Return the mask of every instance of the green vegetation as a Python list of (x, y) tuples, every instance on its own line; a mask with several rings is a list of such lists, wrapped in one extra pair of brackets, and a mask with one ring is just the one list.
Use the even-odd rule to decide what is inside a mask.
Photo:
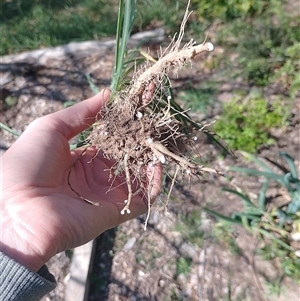
[[(286, 125), (289, 115), (289, 108), (288, 99), (293, 100), (300, 89), (300, 36), (299, 13), (290, 9), (291, 2), (275, 0), (270, 1), (252, 0), (245, 1), (233, 0), (225, 2), (221, 0), (206, 1), (192, 0), (193, 7), (201, 24), (200, 28), (200, 34), (204, 27), (215, 26), (214, 37), (216, 44), (222, 47), (224, 51), (221, 58), (212, 58), (208, 67), (222, 76), (226, 82), (235, 82), (237, 78), (243, 83), (262, 90), (271, 85), (279, 90), (278, 99), (274, 101), (267, 101), (263, 94), (254, 96), (250, 94), (247, 98), (235, 97), (228, 103), (224, 104), (224, 111), (214, 127), (215, 132), (223, 138), (231, 148), (253, 152), (257, 152), (261, 146), (271, 145), (274, 141), (270, 134), (271, 130)], [(195, 110), (203, 111), (203, 109), (208, 103), (200, 88), (194, 87), (195, 95), (190, 95), (190, 106)], [(190, 25), (195, 36), (197, 29), (192, 21)], [(213, 84), (213, 79), (205, 85)], [(284, 98), (285, 104), (280, 103)], [(212, 99), (216, 94), (212, 92)], [(289, 97), (285, 96), (288, 91)]]
[(285, 288), (282, 284), (283, 277), (281, 276), (282, 277), (278, 277), (271, 281), (265, 281), (264, 285), (266, 290), (266, 295), (271, 298), (274, 297), (279, 298), (277, 297), (284, 296), (285, 294)]
[(105, 36), (115, 34), (116, 22), (116, 6), (105, 4), (107, 1), (97, 1), (89, 0), (85, 1), (73, 0), (32, 1), (26, 0), (13, 0), (11, 1), (1, 1), (1, 6), (2, 16), (0, 26), (1, 34), (1, 50), (0, 54), (4, 54), (50, 46), (55, 46), (68, 42), (95, 39)]
[[(274, 82), (274, 74), (283, 76), (286, 71), (283, 67), (286, 64), (295, 63), (294, 69), (288, 70), (290, 82), (294, 78), (299, 71), (299, 62), (296, 53), (296, 49), (299, 49), (300, 31), (299, 26), (291, 26), (295, 20), (286, 16), (281, 13), (275, 13), (268, 11), (258, 17), (254, 18), (247, 22), (239, 19), (230, 24), (228, 27), (221, 29), (218, 35), (218, 40), (227, 48), (228, 54), (232, 51), (237, 52), (238, 56), (234, 62), (230, 62), (228, 66), (238, 76), (242, 75), (245, 80), (251, 85), (264, 86)], [(274, 24), (273, 18), (278, 18), (278, 24)], [(290, 88), (288, 81), (287, 88)], [(242, 70), (241, 74), (238, 70)]]
[(182, 274), (186, 276), (190, 273), (190, 268), (192, 260), (191, 258), (185, 257), (181, 257), (177, 260), (176, 265), (176, 276), (180, 276), (178, 275)]
[(276, 72), (272, 78), (274, 80), (283, 85), (287, 89), (289, 90), (292, 98), (296, 97), (296, 93), (300, 91), (300, 42), (298, 42), (293, 45), (287, 48), (284, 53), (286, 59), (280, 68)]
[(215, 224), (212, 232), (212, 236), (216, 239), (219, 244), (230, 250), (233, 254), (237, 255), (242, 253), (241, 249), (239, 247), (236, 242), (236, 240), (234, 236), (234, 233), (235, 229), (233, 224), (227, 221), (223, 220), (222, 220), (220, 221), (219, 221)]
[(216, 100), (216, 95), (217, 89), (215, 84), (211, 83), (202, 83), (199, 87), (195, 88), (191, 86), (185, 89), (181, 92), (179, 93), (178, 97), (183, 101), (185, 110), (186, 109), (190, 109), (194, 111), (197, 111), (205, 113), (207, 109), (207, 107), (211, 106)]
[[(0, 55), (18, 52), (33, 49), (58, 45), (65, 44), (69, 42), (91, 40), (115, 35), (117, 26), (118, 4), (117, 0), (110, 1), (96, 0), (49, 0), (45, 1), (15, 0), (8, 1), (2, 0), (0, 3), (1, 19), (0, 23), (1, 39)], [(134, 31), (137, 31), (148, 26), (152, 27), (155, 22), (159, 22), (167, 28), (174, 28), (180, 21), (177, 17), (177, 12), (185, 8), (186, 3), (182, 1), (171, 1), (167, 4), (157, 0), (152, 1), (136, 1), (138, 11)]]
[(204, 233), (201, 229), (202, 221), (200, 217), (199, 210), (194, 210), (185, 215), (179, 215), (178, 218), (178, 222), (176, 225), (176, 230), (182, 234), (184, 240), (201, 247), (202, 246), (204, 241), (203, 237)]
[(270, 145), (275, 142), (270, 134), (270, 130), (276, 128), (280, 128), (286, 125), (289, 114), (289, 110), (288, 106), (283, 106), (280, 100), (270, 103), (261, 96), (250, 96), (242, 99), (235, 99), (228, 103), (224, 104), (224, 110), (220, 118), (216, 122), (213, 130), (225, 140), (232, 149), (248, 151), (252, 153), (256, 152), (261, 145)]
[[(244, 207), (242, 212), (233, 213), (231, 217), (225, 216), (206, 208), (205, 211), (219, 219), (242, 226), (248, 231), (263, 242), (263, 246), (260, 248), (258, 253), (266, 260), (279, 260), (283, 274), (292, 278), (300, 283), (300, 258), (297, 250), (293, 247), (294, 243), (300, 239), (300, 181), (294, 161), (287, 153), (281, 153), (281, 157), (285, 160), (288, 172), (282, 173), (277, 173), (261, 160), (253, 156), (248, 153), (242, 152), (245, 157), (252, 161), (262, 169), (262, 171), (254, 169), (237, 167), (231, 167), (232, 171), (243, 173), (249, 176), (263, 177), (265, 180), (256, 199), (251, 198), (240, 189), (236, 190), (226, 188), (224, 190), (239, 197), (243, 203)], [(288, 195), (287, 200), (283, 203), (279, 204), (275, 201), (277, 196), (270, 197), (267, 193), (270, 181), (276, 181), (280, 186), (284, 194)]]
[(246, 18), (244, 17), (256, 14), (260, 14), (263, 10), (263, 9), (266, 4), (264, 1), (258, 0), (231, 0), (227, 1), (219, 0), (206, 1), (198, 0), (193, 0), (192, 2), (196, 7), (196, 11), (199, 17), (200, 17), (204, 20), (211, 20), (220, 19), (226, 21), (239, 17)]
[[(300, 36), (300, 28), (297, 14), (286, 11), (285, 1), (275, 0), (270, 1), (254, 0), (232, 0), (225, 2), (221, 0), (206, 1), (192, 0), (192, 8), (195, 12), (191, 18), (186, 31), (188, 35), (204, 37), (205, 28), (213, 24), (220, 24), (215, 32), (215, 42), (226, 51), (217, 67), (226, 67), (225, 76), (232, 78), (242, 75), (245, 80), (254, 85), (265, 86), (274, 82), (283, 84), (290, 92), (293, 97), (300, 87), (300, 66), (299, 62)], [(118, 1), (88, 0), (51, 0), (43, 1), (13, 0), (9, 1), (1, 0), (0, 5), (2, 16), (0, 23), (1, 37), (0, 55), (26, 50), (59, 45), (74, 41), (90, 40), (115, 35), (117, 26)], [(188, 1), (179, 0), (175, 1), (167, 0), (163, 2), (158, 0), (150, 1), (135, 1), (137, 13), (133, 27), (133, 32), (157, 26), (163, 26), (169, 34), (178, 30), (180, 20), (177, 16), (182, 14)], [(233, 61), (229, 58), (234, 54), (238, 56)]]
[[(295, 11), (286, 11), (291, 4), (286, 1), (274, 0), (270, 1), (252, 0), (245, 1), (239, 0), (224, 1), (220, 0), (206, 1), (193, 0), (194, 8), (201, 23), (205, 23), (207, 27), (222, 20), (222, 25), (218, 26), (216, 42), (225, 49), (225, 55), (222, 64), (228, 68), (227, 74), (231, 74), (231, 78), (242, 75), (248, 83), (260, 86), (265, 86), (279, 78), (285, 83), (287, 89), (291, 89), (290, 93), (295, 93), (296, 89), (299, 89), (299, 73), (300, 69), (299, 60), (300, 35), (299, 18), (299, 12)], [(233, 53), (237, 55), (234, 60), (230, 59)]]

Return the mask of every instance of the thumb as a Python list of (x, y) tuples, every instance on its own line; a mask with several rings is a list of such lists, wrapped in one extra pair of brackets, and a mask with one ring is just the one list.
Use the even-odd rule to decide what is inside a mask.
[[(46, 126), (48, 131), (50, 129), (60, 133), (68, 140), (77, 135), (90, 126), (94, 123), (101, 109), (106, 103), (110, 96), (110, 89), (103, 89), (96, 95), (90, 98), (76, 104), (70, 107), (66, 108), (54, 113), (47, 115), (36, 120), (39, 124), (40, 127)], [(33, 122), (28, 128), (35, 126), (35, 122)]]

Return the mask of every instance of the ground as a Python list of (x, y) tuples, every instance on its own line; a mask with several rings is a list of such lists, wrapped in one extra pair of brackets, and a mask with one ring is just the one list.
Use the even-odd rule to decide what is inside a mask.
[[(261, 260), (255, 253), (257, 246), (256, 241), (241, 228), (231, 229), (236, 241), (226, 240), (226, 230), (213, 219), (203, 212), (201, 208), (208, 205), (222, 213), (229, 214), (241, 208), (241, 202), (220, 189), (229, 185), (241, 186), (250, 194), (256, 194), (260, 187), (260, 182), (253, 178), (238, 176), (230, 180), (209, 173), (203, 179), (192, 179), (191, 184), (178, 182), (173, 190), (172, 199), (166, 209), (164, 195), (160, 195), (152, 209), (146, 231), (143, 231), (145, 216), (128, 222), (98, 237), (94, 263), (90, 277), (91, 285), (89, 301), (100, 300), (232, 300), (286, 300), (295, 301), (299, 300), (299, 287), (288, 279), (284, 279), (280, 296), (276, 295), (276, 288), (269, 288), (272, 282), (278, 275), (277, 269), (268, 262)], [(85, 75), (89, 72), (97, 88), (109, 87), (113, 62), (113, 52), (108, 50), (81, 58), (66, 57), (48, 60), (43, 66), (37, 63), (17, 63), (13, 61), (1, 64), (1, 77), (11, 79), (2, 86), (2, 98), (11, 96), (12, 106), (2, 103), (2, 122), (20, 133), (36, 118), (61, 109), (67, 101), (78, 101), (93, 95)], [(279, 151), (284, 150), (296, 159), (296, 163), (300, 170), (300, 100), (298, 96), (293, 105), (289, 126), (273, 133), (276, 138), (276, 145), (261, 150), (260, 157), (266, 158), (279, 162)], [(228, 166), (244, 166), (247, 164), (237, 152), (237, 159), (220, 156), (220, 150), (209, 144), (205, 137), (199, 136), (197, 147), (208, 166), (225, 171)], [(193, 69), (187, 68), (178, 76), (171, 73), (176, 93), (188, 81), (195, 84), (217, 74), (210, 73), (201, 62), (211, 58), (204, 55), (194, 63)], [(68, 277), (68, 266), (69, 260), (65, 254), (60, 254), (58, 259), (53, 259), (49, 266), (59, 279), (58, 289), (47, 296), (42, 300), (64, 300), (64, 287)], [(221, 103), (230, 99), (233, 86), (238, 83), (225, 82), (220, 83), (218, 100), (207, 115), (198, 117), (200, 122), (206, 124), (219, 116)], [(1, 148), (5, 150), (17, 139), (11, 134), (2, 130)], [(277, 90), (271, 87), (264, 92), (267, 97), (271, 97)], [(222, 51), (217, 48), (216, 55), (222, 55)], [(166, 186), (170, 187), (169, 179), (166, 179)]]

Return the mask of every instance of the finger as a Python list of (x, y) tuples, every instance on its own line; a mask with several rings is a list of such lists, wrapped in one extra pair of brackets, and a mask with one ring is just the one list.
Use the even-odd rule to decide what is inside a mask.
[(148, 199), (149, 197), (151, 201), (154, 201), (159, 194), (161, 190), (162, 180), (162, 165), (159, 163), (158, 163), (154, 165), (153, 164), (149, 164), (147, 167), (147, 172), (146, 170), (148, 181)]
[(49, 130), (51, 129), (57, 132), (59, 132), (68, 140), (77, 135), (90, 126), (94, 123), (97, 117), (99, 117), (98, 113), (108, 100), (110, 95), (109, 89), (104, 89), (96, 95), (77, 104), (41, 118), (39, 118), (43, 120), (39, 120), (39, 126), (45, 126)]
[(147, 105), (150, 102), (155, 91), (155, 86), (153, 82), (150, 82), (148, 86), (145, 89), (142, 95), (142, 101), (143, 105)]
[[(118, 221), (114, 226), (117, 224), (122, 223), (130, 219), (134, 218), (143, 214), (149, 210), (149, 204), (153, 203), (159, 194), (161, 190), (162, 180), (162, 166), (160, 163), (155, 165), (149, 164), (145, 170), (147, 178), (147, 182), (142, 184), (142, 187), (147, 189), (145, 195), (143, 192), (134, 196), (133, 197), (130, 204), (130, 210), (129, 214), (120, 214), (126, 204), (122, 201), (115, 204), (118, 209)], [(122, 188), (124, 195), (123, 200), (126, 200), (128, 195), (128, 191), (125, 184)], [(137, 189), (140, 187), (135, 187), (133, 188)]]

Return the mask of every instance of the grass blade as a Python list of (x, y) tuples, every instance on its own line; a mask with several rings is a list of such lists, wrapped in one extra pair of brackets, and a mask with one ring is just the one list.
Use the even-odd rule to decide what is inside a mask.
[(4, 123), (0, 122), (0, 128), (1, 128), (16, 136), (21, 136), (19, 135), (21, 134), (16, 131), (3, 124)]
[(120, 43), (122, 38), (121, 33), (122, 30), (123, 16), (124, 0), (119, 0), (119, 6), (117, 22), (116, 40), (115, 55), (115, 63), (112, 76), (111, 90), (114, 91), (118, 90), (117, 89), (119, 79), (118, 76), (117, 77), (119, 67), (122, 62), (120, 62), (121, 58), (120, 53)]
[(255, 163), (259, 166), (261, 167), (266, 171), (271, 173), (274, 171), (271, 168), (262, 161), (258, 159), (258, 158), (253, 155), (249, 153), (244, 151), (240, 151), (241, 154), (246, 158), (251, 161)]
[(258, 203), (261, 210), (266, 211), (266, 202), (267, 200), (266, 195), (266, 191), (268, 187), (269, 181), (265, 181), (259, 193), (258, 199)]
[(222, 190), (228, 192), (229, 192), (236, 195), (242, 199), (245, 206), (246, 205), (251, 206), (251, 207), (255, 207), (254, 205), (249, 198), (245, 195), (235, 190), (227, 188), (223, 188)]
[(216, 218), (224, 220), (228, 222), (237, 224), (241, 225), (242, 223), (240, 219), (238, 218), (231, 218), (218, 213), (207, 208), (203, 208), (203, 210), (212, 216), (214, 216)]
[[(190, 125), (194, 126), (196, 129), (200, 130), (203, 126), (197, 123), (191, 118), (190, 117), (186, 111), (185, 113), (184, 111), (179, 104), (177, 104), (174, 100), (174, 96), (172, 90), (171, 85), (167, 77), (166, 76), (166, 81), (168, 81), (169, 82), (168, 95), (171, 96), (171, 107), (172, 105), (171, 112), (173, 107), (177, 112), (184, 112), (183, 114), (177, 114), (176, 117), (178, 120), (188, 127)], [(234, 154), (226, 144), (227, 143), (221, 142), (219, 141), (220, 137), (217, 135), (211, 132), (207, 131), (203, 131), (204, 134), (209, 137), (209, 139), (218, 145), (225, 153), (230, 155), (234, 158), (236, 158)]]
[(274, 172), (262, 172), (255, 169), (239, 167), (230, 167), (229, 170), (232, 171), (240, 172), (251, 176), (263, 176), (269, 179), (273, 179), (281, 183), (282, 183), (284, 179), (284, 175), (275, 174)]
[(114, 69), (113, 71), (111, 89), (113, 93), (119, 89), (120, 83), (123, 77), (125, 52), (132, 29), (136, 13), (136, 0), (126, 0), (124, 3), (124, 0), (119, 0), (119, 7), (117, 27), (116, 40), (115, 63)]
[(290, 171), (291, 175), (295, 178), (298, 178), (298, 175), (296, 167), (294, 163), (294, 159), (288, 154), (284, 152), (280, 152), (280, 156), (282, 156), (286, 161), (290, 169)]
[(269, 232), (260, 228), (257, 228), (257, 231), (259, 231), (259, 233), (268, 238), (270, 238), (270, 239), (275, 241), (280, 245), (286, 249), (290, 251), (295, 251), (294, 248), (293, 248), (282, 241), (275, 236), (273, 235)]
[(100, 91), (98, 87), (93, 83), (91, 78), (89, 74), (85, 74), (86, 77), (90, 87), (95, 95), (99, 93)]

